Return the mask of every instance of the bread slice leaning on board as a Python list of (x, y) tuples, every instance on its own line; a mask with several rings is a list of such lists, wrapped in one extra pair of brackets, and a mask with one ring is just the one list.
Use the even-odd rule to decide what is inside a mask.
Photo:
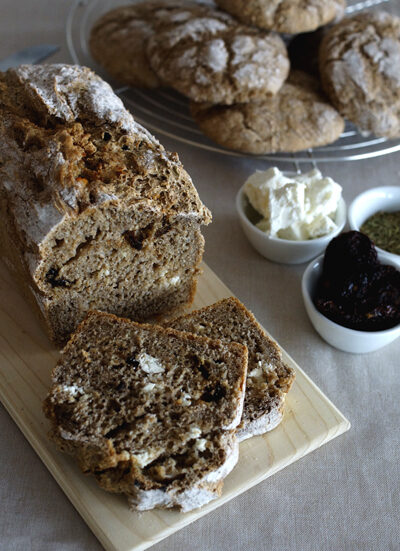
[(237, 436), (240, 441), (256, 435), (265, 433), (275, 428), (282, 420), (286, 396), (294, 380), (295, 375), (293, 369), (283, 362), (281, 352), (277, 344), (270, 338), (266, 334), (255, 318), (237, 298), (230, 297), (179, 318), (166, 322), (167, 326), (178, 330), (218, 339), (226, 343), (235, 342), (245, 345), (248, 349), (248, 369), (244, 407), (242, 421), (238, 428)]
[(51, 388), (44, 405), (45, 414), (51, 421), (51, 436), (59, 448), (75, 456), (84, 472), (94, 474), (101, 486), (108, 491), (126, 494), (131, 505), (138, 510), (178, 506), (183, 512), (199, 507), (220, 495), (223, 478), (232, 470), (238, 459), (238, 443), (235, 432), (242, 415), (247, 366), (247, 349), (243, 345), (218, 341), (153, 325), (140, 324), (108, 314), (93, 312), (80, 325), (61, 354), (61, 358), (53, 372)]

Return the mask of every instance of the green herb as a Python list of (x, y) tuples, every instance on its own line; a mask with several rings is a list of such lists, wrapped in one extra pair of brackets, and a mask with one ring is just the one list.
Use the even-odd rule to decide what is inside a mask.
[(366, 220), (360, 229), (361, 232), (369, 236), (376, 246), (389, 252), (400, 255), (400, 211), (393, 212), (378, 212)]

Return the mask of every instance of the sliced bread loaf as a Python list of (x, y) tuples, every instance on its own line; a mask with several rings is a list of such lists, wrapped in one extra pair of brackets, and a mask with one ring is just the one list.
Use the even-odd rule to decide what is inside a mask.
[(264, 433), (276, 427), (282, 419), (285, 398), (294, 380), (294, 371), (282, 361), (281, 353), (276, 343), (270, 339), (252, 314), (235, 298), (231, 297), (177, 319), (168, 322), (168, 326), (178, 330), (191, 332), (200, 335), (220, 339), (225, 342), (237, 342), (246, 345), (248, 349), (248, 370), (245, 399), (242, 422), (238, 430), (237, 435), (240, 441), (252, 436)]
[(242, 414), (247, 364), (247, 350), (243, 345), (226, 343), (155, 326), (140, 324), (108, 314), (93, 312), (79, 327), (63, 351), (60, 360), (53, 373), (52, 387), (44, 405), (45, 414), (52, 422), (51, 437), (61, 449), (75, 456), (84, 472), (94, 474), (102, 487), (111, 492), (121, 492), (127, 495), (132, 506), (139, 510), (177, 506), (186, 511), (201, 506), (220, 494), (223, 479), (237, 462), (238, 446), (235, 431)]
[(101, 310), (140, 321), (182, 306), (193, 299), (204, 243), (199, 227), (210, 222), (210, 213), (201, 202), (189, 176), (184, 170), (176, 154), (167, 153), (159, 142), (134, 120), (109, 85), (86, 67), (56, 64), (52, 65), (21, 66), (0, 74), (0, 250), (11, 270), (47, 327), (50, 338), (62, 345), (89, 310)]

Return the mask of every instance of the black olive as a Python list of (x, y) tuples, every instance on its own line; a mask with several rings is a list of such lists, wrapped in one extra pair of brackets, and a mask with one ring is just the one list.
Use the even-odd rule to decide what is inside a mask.
[(130, 356), (126, 359), (126, 363), (131, 366), (137, 368), (135, 367), (139, 367), (139, 361), (134, 357), (136, 356)]
[(63, 278), (59, 278), (57, 277), (59, 273), (59, 269), (52, 267), (54, 268), (50, 268), (45, 277), (46, 282), (50, 284), (53, 288), (58, 287), (63, 287), (68, 288), (71, 284), (71, 282)]
[(201, 397), (202, 400), (206, 402), (219, 402), (226, 394), (226, 388), (224, 387), (219, 383), (217, 383), (214, 388), (210, 385), (207, 387)]

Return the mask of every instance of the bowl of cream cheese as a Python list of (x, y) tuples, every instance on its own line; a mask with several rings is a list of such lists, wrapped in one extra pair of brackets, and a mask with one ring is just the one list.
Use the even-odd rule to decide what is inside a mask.
[(266, 171), (253, 173), (239, 191), (236, 198), (236, 206), (242, 228), (249, 241), (260, 254), (271, 261), (288, 264), (297, 264), (307, 262), (319, 255), (326, 247), (330, 240), (341, 232), (346, 222), (346, 205), (343, 199), (341, 186), (328, 177), (324, 177), (319, 170), (315, 169), (305, 174), (284, 173), (274, 166)]

